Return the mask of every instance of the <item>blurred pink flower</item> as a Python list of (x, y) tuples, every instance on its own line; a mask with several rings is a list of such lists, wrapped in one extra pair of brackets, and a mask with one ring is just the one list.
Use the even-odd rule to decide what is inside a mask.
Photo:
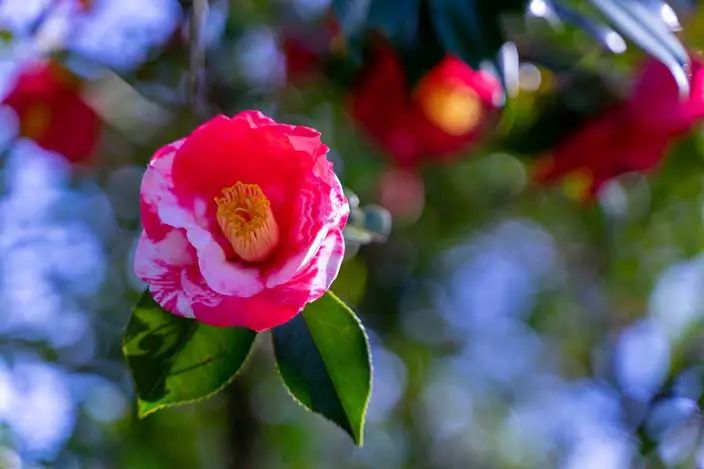
[(379, 38), (375, 45), (373, 57), (359, 76), (350, 93), (349, 102), (350, 114), (371, 139), (384, 150), (402, 167), (412, 167), (424, 160), (436, 160), (454, 156), (471, 144), (481, 139), (496, 121), (502, 90), (499, 81), (489, 73), (474, 70), (468, 65), (456, 57), (447, 56), (424, 76), (414, 89), (409, 85), (399, 58), (387, 42)]
[(202, 125), (187, 137), (159, 149), (151, 160), (142, 184), (142, 222), (144, 227), (135, 256), (135, 272), (147, 284), (155, 300), (169, 312), (216, 326), (242, 326), (261, 332), (291, 320), (307, 304), (323, 295), (337, 275), (344, 255), (343, 229), (350, 211), (341, 186), (327, 157), (328, 147), (321, 143), (319, 133), (310, 128), (280, 124), (256, 111), (247, 111), (230, 118), (221, 115)]
[(633, 92), (626, 100), (607, 110), (566, 138), (553, 150), (551, 155), (540, 160), (535, 172), (535, 180), (543, 185), (560, 181), (566, 184), (575, 197), (583, 201), (588, 201), (594, 198), (606, 182), (620, 175), (631, 172), (649, 172), (658, 166), (673, 141), (685, 134), (704, 117), (704, 62), (697, 56), (692, 55), (691, 60), (690, 95), (684, 99), (680, 98), (677, 84), (667, 68), (656, 59), (650, 58), (641, 65), (636, 75)]

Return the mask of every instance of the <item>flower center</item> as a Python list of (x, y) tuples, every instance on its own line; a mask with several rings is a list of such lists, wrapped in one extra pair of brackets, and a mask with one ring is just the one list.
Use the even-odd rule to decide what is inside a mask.
[(273, 251), (279, 242), (279, 229), (271, 209), (270, 203), (259, 186), (255, 184), (245, 184), (238, 181), (235, 185), (222, 190), (222, 196), (213, 198), (217, 205), (216, 219), (223, 233), (230, 243), (235, 253), (242, 259), (248, 262), (257, 262), (265, 260)]
[(482, 104), (476, 92), (467, 86), (439, 85), (441, 86), (426, 86), (426, 91), (420, 94), (420, 103), (423, 111), (430, 120), (448, 134), (455, 136), (463, 135), (474, 129), (479, 123), (483, 113)]
[(20, 133), (23, 137), (35, 140), (42, 137), (48, 128), (50, 123), (51, 117), (49, 107), (42, 103), (35, 103), (30, 105), (20, 117)]

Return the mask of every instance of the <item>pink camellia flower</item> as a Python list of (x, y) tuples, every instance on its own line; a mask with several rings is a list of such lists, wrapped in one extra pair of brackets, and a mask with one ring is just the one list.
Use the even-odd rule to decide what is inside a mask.
[(169, 312), (216, 326), (238, 326), (260, 331), (272, 328), (292, 319), (309, 303), (323, 296), (337, 275), (344, 255), (343, 229), (349, 214), (349, 208), (340, 183), (326, 157), (329, 148), (321, 143), (319, 133), (311, 128), (280, 124), (256, 111), (247, 111), (230, 118), (221, 115), (200, 126), (189, 136), (159, 149), (153, 157), (144, 176), (141, 191), (142, 232), (135, 255), (135, 273), (147, 284), (155, 300)]

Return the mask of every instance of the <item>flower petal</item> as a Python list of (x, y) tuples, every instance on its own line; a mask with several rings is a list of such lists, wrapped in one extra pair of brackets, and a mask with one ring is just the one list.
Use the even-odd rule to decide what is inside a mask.
[(153, 239), (159, 239), (164, 236), (164, 225), (185, 229), (186, 238), (196, 250), (199, 264), (202, 270), (203, 276), (212, 289), (221, 294), (229, 295), (252, 296), (262, 289), (261, 283), (257, 281), (258, 273), (255, 269), (245, 269), (228, 262), (221, 246), (214, 237), (205, 217), (203, 205), (205, 201), (196, 202), (190, 211), (181, 204), (176, 195), (172, 177), (172, 169), (176, 155), (184, 140), (180, 140), (158, 150), (151, 161), (142, 183), (142, 222), (145, 229)]
[[(269, 289), (289, 281), (308, 266), (319, 251), (329, 232), (344, 229), (349, 213), (349, 205), (342, 191), (340, 182), (330, 167), (330, 176), (334, 182), (332, 186), (325, 186), (328, 192), (327, 213), (312, 213), (316, 209), (321, 210), (321, 204), (314, 205), (309, 203), (305, 208), (307, 212), (300, 215), (302, 221), (322, 219), (323, 225), (315, 234), (312, 241), (304, 249), (290, 255), (285, 263), (267, 277), (266, 285)], [(305, 193), (301, 193), (301, 201), (306, 201)]]
[(165, 233), (163, 224), (159, 216), (159, 205), (163, 202), (171, 204), (175, 203), (175, 199), (172, 195), (172, 187), (171, 170), (174, 154), (183, 143), (182, 139), (159, 148), (148, 165), (141, 184), (141, 218), (143, 226), (152, 239), (161, 239)]
[(704, 117), (704, 63), (700, 56), (690, 55), (691, 62), (690, 95), (684, 99), (680, 98), (678, 85), (667, 67), (654, 58), (647, 59), (641, 66), (637, 75), (633, 93), (628, 102), (634, 120), (651, 130), (661, 132), (665, 130), (675, 134), (688, 132), (692, 126)]
[(275, 295), (270, 298), (265, 294), (249, 298), (244, 298), (220, 296), (218, 303), (194, 303), (193, 307), (196, 319), (204, 323), (218, 327), (245, 327), (259, 332), (273, 328), (289, 321), (299, 313), (305, 303), (302, 301), (297, 304), (288, 304), (279, 302)]
[[(260, 297), (253, 299), (222, 295), (211, 289), (201, 274), (194, 248), (190, 246), (183, 230), (172, 229), (161, 241), (152, 241), (144, 231), (139, 240), (135, 258), (135, 273), (143, 281), (149, 285), (149, 289), (156, 302), (166, 310), (180, 316), (199, 319), (203, 322), (217, 326), (238, 326), (263, 329), (271, 322), (272, 313), (283, 321), (290, 319), (300, 308), (299, 304), (279, 306), (275, 303), (268, 303)], [(259, 308), (251, 309), (253, 305), (259, 305)]]
[(183, 282), (188, 270), (197, 272), (197, 267), (195, 253), (189, 245), (185, 235), (182, 230), (171, 230), (161, 240), (155, 241), (149, 238), (146, 232), (142, 232), (138, 242), (134, 260), (134, 270), (138, 278), (149, 285), (149, 289), (156, 302), (169, 312), (184, 317), (194, 317), (190, 299), (183, 288)]
[(308, 302), (314, 301), (321, 297), (330, 287), (337, 276), (339, 272), (344, 256), (345, 245), (342, 231), (336, 229), (330, 231), (321, 245), (319, 250), (311, 262), (304, 278), (296, 278), (296, 283), (305, 284), (309, 292)]
[[(204, 230), (200, 230), (199, 235), (204, 239), (211, 239), (202, 243), (198, 248), (198, 263), (202, 274), (208, 285), (216, 292), (225, 295), (235, 295), (241, 297), (250, 297), (262, 291), (264, 287), (257, 269), (244, 267), (241, 263), (228, 260), (223, 250), (218, 243), (214, 242), (210, 234)], [(191, 233), (189, 231), (189, 239), (193, 239)]]
[(265, 125), (278, 125), (278, 123), (272, 119), (266, 116), (259, 111), (253, 110), (247, 110), (239, 113), (232, 117), (232, 120), (243, 120), (247, 122), (250, 128), (254, 128)]

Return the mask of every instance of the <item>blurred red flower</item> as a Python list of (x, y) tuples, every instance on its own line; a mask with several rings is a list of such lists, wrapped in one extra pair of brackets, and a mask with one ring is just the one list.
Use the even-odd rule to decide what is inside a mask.
[(620, 175), (631, 172), (648, 172), (657, 167), (672, 142), (689, 131), (704, 115), (704, 63), (699, 57), (691, 56), (692, 70), (690, 81), (691, 94), (684, 99), (680, 98), (677, 84), (667, 68), (652, 57), (641, 65), (636, 76), (633, 92), (626, 100), (610, 108), (566, 138), (553, 150), (551, 155), (539, 160), (534, 175), (535, 180), (542, 184), (551, 184), (559, 181), (565, 183), (571, 195), (583, 201), (592, 200), (606, 182)]
[(497, 110), (502, 98), (502, 89), (498, 80), (488, 72), (474, 70), (456, 57), (448, 56), (427, 73), (413, 90), (409, 85), (398, 57), (388, 44), (379, 41), (375, 46), (372, 59), (363, 70), (351, 92), (349, 102), (350, 114), (373, 141), (404, 167), (411, 167), (425, 159), (446, 159), (482, 137), (495, 120)]
[(100, 132), (100, 124), (98, 116), (92, 108), (86, 104), (80, 94), (81, 79), (56, 62), (36, 62), (29, 65), (16, 77), (15, 82), (2, 102), (15, 111), (19, 121), (19, 136), (33, 140), (44, 149), (64, 155), (72, 163), (86, 163), (93, 155), (98, 143)]

